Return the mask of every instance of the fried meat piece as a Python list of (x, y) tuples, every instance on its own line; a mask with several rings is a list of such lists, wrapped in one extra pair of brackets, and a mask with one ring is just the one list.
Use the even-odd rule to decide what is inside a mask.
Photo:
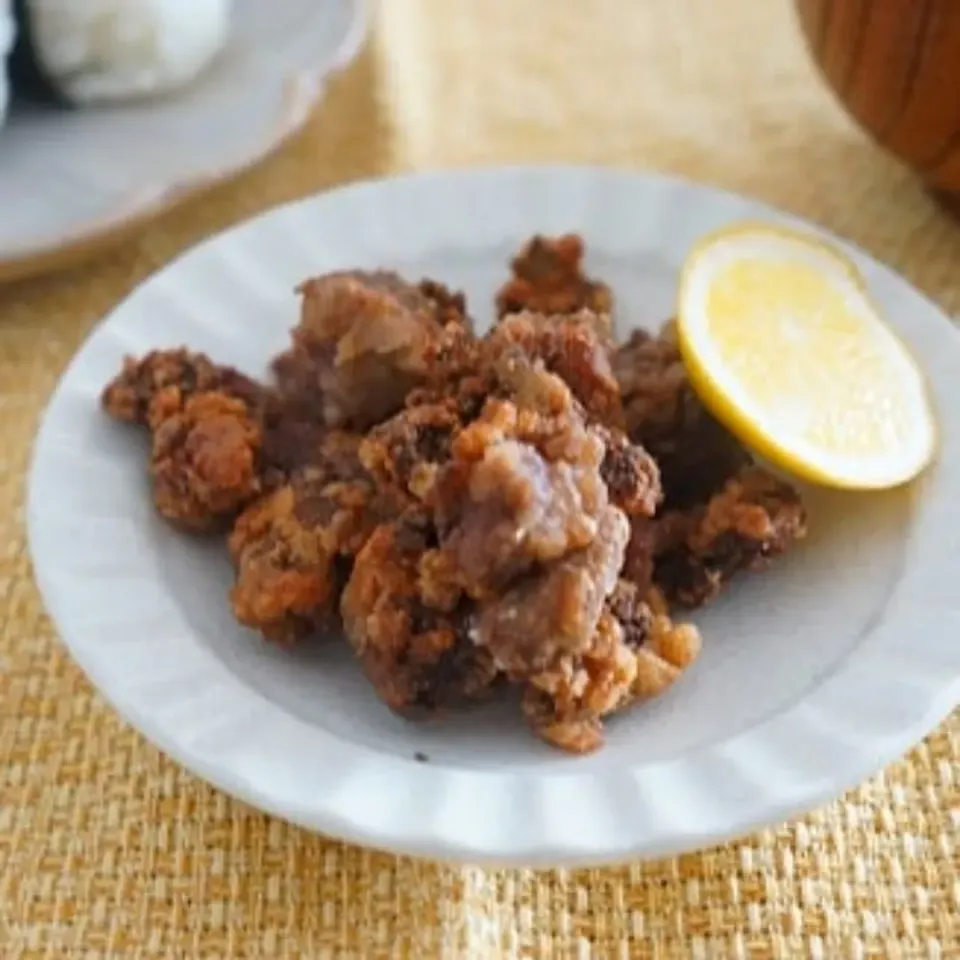
[(633, 585), (620, 580), (606, 602), (589, 646), (579, 654), (561, 656), (546, 669), (534, 675), (525, 686), (522, 703), (524, 714), (535, 733), (547, 742), (569, 752), (581, 754), (593, 751), (603, 744), (603, 719), (639, 701), (651, 698), (667, 690), (697, 657), (701, 644), (699, 633), (693, 625), (673, 623), (656, 597), (643, 597)]
[(681, 546), (663, 550), (655, 563), (655, 582), (669, 600), (687, 607), (697, 607), (712, 600), (726, 583), (738, 573), (762, 569), (806, 534), (806, 512), (798, 491), (791, 485), (758, 466), (750, 466), (731, 478), (697, 515)]
[(196, 393), (218, 393), (244, 402), (252, 408), (262, 401), (264, 387), (235, 369), (214, 364), (205, 354), (191, 352), (184, 348), (151, 351), (141, 358), (126, 357), (121, 372), (102, 390), (101, 401), (106, 412), (117, 420), (144, 425), (148, 424), (151, 404), (160, 392), (166, 393), (168, 405), (177, 406)]
[(461, 574), (463, 589), (476, 600), (498, 593), (505, 584), (531, 569), (590, 545), (611, 499), (633, 511), (652, 513), (659, 496), (659, 482), (654, 463), (622, 437), (589, 421), (564, 382), (522, 353), (498, 356), (495, 365), (497, 387), (476, 420), (455, 429), (451, 439), (442, 446), (450, 455), (433, 469), (423, 499), (435, 512), (444, 550), (450, 551)]
[(613, 369), (620, 386), (627, 432), (633, 442), (642, 446), (658, 463), (664, 494), (664, 509), (685, 509), (704, 502), (722, 487), (725, 481), (750, 461), (750, 456), (740, 443), (709, 414), (690, 385), (672, 327), (669, 323), (657, 338), (643, 331), (637, 331), (613, 355)]
[(181, 415), (192, 397), (199, 394), (212, 394), (244, 404), (251, 419), (260, 427), (262, 463), (265, 472), (271, 471), (283, 478), (300, 466), (310, 463), (322, 446), (323, 435), (328, 431), (316, 411), (299, 408), (285, 401), (275, 391), (232, 368), (215, 364), (205, 355), (179, 348), (151, 352), (139, 359), (127, 357), (120, 374), (105, 387), (101, 399), (106, 412), (116, 419), (149, 427), (155, 432), (166, 417)]
[(450, 459), (454, 439), (463, 428), (479, 416), (489, 398), (502, 390), (486, 342), (474, 339), (456, 338), (446, 342), (433, 358), (434, 367), (430, 382), (411, 391), (402, 410), (369, 430), (360, 450), (362, 462), (380, 484), (402, 495), (410, 495), (421, 502), (428, 496), (438, 469)]
[(300, 324), (292, 331), (292, 347), (275, 359), (274, 366), (278, 387), (289, 407), (317, 411), (328, 426), (364, 430), (400, 409), (408, 392), (427, 378), (438, 341), (446, 337), (467, 336), (469, 328), (462, 297), (429, 280), (415, 287), (389, 271), (344, 271), (311, 278), (298, 288), (302, 301)]
[(621, 387), (629, 436), (657, 459), (664, 496), (663, 510), (652, 520), (635, 516), (623, 575), (643, 588), (656, 584), (670, 602), (694, 608), (712, 600), (737, 572), (760, 568), (805, 534), (805, 512), (797, 490), (753, 463), (748, 451), (705, 410), (689, 383), (677, 343), (675, 326), (668, 323), (657, 337), (639, 331), (614, 355), (614, 368)]
[(517, 345), (530, 357), (541, 360), (547, 369), (561, 377), (590, 415), (606, 425), (623, 426), (623, 414), (619, 387), (611, 366), (609, 338), (602, 329), (602, 321), (590, 311), (582, 310), (574, 313), (547, 315), (525, 312), (507, 316), (489, 332), (488, 338), (494, 346)]
[(604, 604), (617, 582), (629, 536), (629, 524), (623, 512), (609, 505), (598, 518), (596, 534), (589, 545), (536, 570), (482, 605), (477, 614), (475, 643), (490, 651), (498, 667), (515, 679), (521, 679), (548, 668), (550, 664), (566, 656), (578, 656), (588, 648), (597, 629)]
[(574, 233), (551, 238), (539, 235), (532, 237), (511, 262), (512, 278), (500, 288), (496, 297), (496, 307), (499, 318), (523, 311), (545, 314), (561, 314), (587, 310), (595, 314), (605, 330), (609, 332), (613, 298), (608, 286), (585, 276), (583, 272), (584, 243), (581, 237)]
[[(539, 316), (525, 313), (508, 317), (490, 332), (487, 339), (492, 356), (510, 357), (510, 347), (519, 347), (528, 358), (542, 362), (545, 368), (558, 376), (582, 406), (594, 430), (605, 438), (606, 452), (601, 472), (609, 487), (611, 500), (629, 514), (651, 515), (660, 501), (661, 489), (659, 470), (653, 458), (640, 446), (631, 442), (623, 431), (624, 421), (619, 389), (609, 360), (609, 343), (590, 322), (588, 312), (583, 311), (572, 315)], [(531, 392), (515, 385), (514, 392), (521, 396)]]
[(455, 400), (445, 405), (434, 397), (422, 407), (410, 407), (372, 432), (362, 444), (361, 455), (380, 481), (420, 500), (436, 526), (437, 542), (427, 563), (448, 594), (477, 602), (473, 640), (490, 652), (499, 669), (518, 679), (538, 670), (561, 653), (574, 653), (589, 644), (606, 598), (616, 583), (629, 533), (629, 522), (618, 504), (622, 499), (638, 512), (652, 513), (660, 494), (656, 468), (642, 451), (634, 450), (626, 439), (590, 422), (564, 382), (522, 351), (496, 352), (485, 375), (487, 400), (477, 419), (463, 424)]
[(506, 584), (533, 568), (590, 545), (598, 533), (599, 521), (608, 504), (608, 493), (600, 472), (605, 450), (601, 437), (591, 431), (572, 406), (551, 416), (507, 400), (490, 400), (479, 419), (463, 429), (453, 441), (451, 459), (440, 471), (427, 500), (434, 510), (442, 536), (442, 548), (453, 557), (465, 591), (476, 600), (498, 594)]
[(759, 466), (748, 466), (735, 475), (702, 507), (686, 512), (668, 512), (652, 521), (634, 521), (623, 574), (642, 589), (652, 582), (671, 603), (691, 608), (711, 602), (736, 574), (763, 568), (806, 534), (806, 513), (798, 490)]
[[(520, 349), (486, 353), (487, 365), (471, 370), (470, 383), (484, 382), (485, 403), (476, 418), (466, 423), (458, 399), (425, 394), (423, 406), (410, 407), (367, 437), (361, 447), (365, 463), (386, 483), (416, 499), (431, 535), (419, 537), (419, 556), (408, 555), (405, 569), (412, 584), (415, 569), (417, 607), (458, 617), (455, 629), (445, 620), (442, 633), (446, 645), (452, 632), (465, 635), (500, 672), (522, 681), (564, 656), (575, 656), (590, 645), (607, 599), (617, 581), (630, 529), (625, 513), (612, 503), (603, 471), (607, 450), (607, 430), (591, 423), (565, 383)], [(617, 490), (633, 503), (647, 503), (651, 513), (659, 491), (655, 470), (624, 470)], [(368, 669), (381, 689), (397, 665), (378, 656)], [(346, 589), (342, 606), (345, 620), (359, 586), (354, 586), (368, 544)], [(371, 630), (354, 626), (352, 636), (367, 637)], [(388, 693), (388, 703), (405, 699)], [(631, 475), (636, 488), (626, 489)]]
[(325, 437), (321, 453), (312, 464), (296, 471), (287, 483), (253, 503), (237, 520), (228, 542), (237, 573), (230, 600), (237, 619), (276, 643), (290, 644), (328, 625), (336, 613), (340, 592), (348, 574), (352, 560), (376, 525), (393, 511), (388, 501), (382, 498), (357, 460), (358, 436), (334, 432)]
[(262, 491), (264, 472), (262, 414), (270, 396), (266, 388), (233, 368), (216, 365), (207, 356), (181, 348), (151, 352), (139, 359), (126, 357), (120, 374), (106, 386), (101, 397), (103, 408), (115, 419), (148, 427), (153, 435), (150, 468), (154, 500), (159, 513), (174, 524), (196, 533), (223, 529), (241, 509)]
[(382, 700), (394, 710), (431, 712), (476, 699), (488, 691), (499, 675), (490, 654), (472, 643), (469, 636), (469, 603), (464, 604), (455, 594), (432, 582), (436, 570), (429, 561), (435, 557), (436, 535), (430, 516), (417, 508), (393, 522), (378, 526), (359, 554), (342, 597), (341, 610), (346, 632), (367, 676)]
[[(360, 455), (379, 483), (401, 489), (422, 500), (431, 489), (439, 468), (452, 459), (456, 438), (478, 420), (486, 424), (469, 434), (474, 439), (459, 441), (461, 453), (482, 437), (513, 437), (540, 447), (547, 459), (557, 459), (560, 446), (587, 442), (604, 447), (600, 472), (613, 502), (630, 514), (652, 514), (661, 496), (658, 467), (643, 449), (631, 443), (620, 429), (606, 426), (589, 417), (564, 380), (547, 369), (540, 358), (505, 340), (476, 340), (457, 355), (449, 373), (439, 368), (433, 384), (409, 394), (405, 410), (369, 431)], [(508, 417), (499, 426), (491, 422), (493, 417)]]
[(262, 432), (247, 403), (220, 392), (185, 393), (178, 388), (160, 391), (151, 404), (149, 417), (153, 435), (150, 469), (155, 506), (164, 518), (187, 530), (201, 532), (223, 529), (243, 507), (258, 495), (262, 489), (261, 462)]

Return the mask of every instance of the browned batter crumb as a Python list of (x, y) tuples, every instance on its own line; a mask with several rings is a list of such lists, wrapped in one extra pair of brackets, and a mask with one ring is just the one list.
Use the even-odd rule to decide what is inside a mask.
[(460, 291), (454, 291), (438, 281), (427, 278), (420, 281), (417, 286), (418, 291), (430, 302), (435, 321), (441, 326), (445, 328), (449, 326), (470, 328), (471, 324), (467, 311), (466, 296)]
[(617, 427), (605, 428), (594, 425), (595, 429), (604, 441), (605, 451), (600, 470), (602, 478), (607, 486), (610, 500), (629, 516), (652, 516), (662, 500), (662, 487), (659, 470), (655, 461), (644, 448), (634, 443)]
[(151, 351), (141, 358), (126, 357), (121, 372), (104, 389), (101, 396), (102, 406), (110, 416), (122, 421), (147, 425), (151, 403), (159, 392), (176, 393), (172, 401), (175, 405), (184, 403), (192, 395), (199, 392), (218, 393), (243, 401), (252, 407), (261, 403), (263, 388), (253, 380), (233, 368), (217, 365), (204, 354), (192, 352), (182, 348)]
[(560, 656), (546, 669), (530, 678), (524, 690), (523, 710), (535, 733), (547, 742), (573, 753), (592, 752), (603, 744), (603, 719), (641, 700), (651, 698), (665, 691), (696, 658), (701, 646), (699, 634), (694, 626), (674, 624), (657, 606), (655, 598), (643, 598), (632, 584), (620, 581), (606, 602), (589, 646), (578, 654)]
[(744, 571), (761, 569), (806, 534), (806, 513), (798, 491), (791, 485), (758, 466), (749, 466), (728, 480), (722, 489), (703, 506), (686, 512), (668, 512), (652, 521), (640, 520), (634, 522), (623, 575), (643, 588), (653, 583), (660, 589), (669, 602), (692, 608), (711, 602), (735, 575)]
[(431, 712), (486, 694), (499, 675), (489, 654), (472, 643), (468, 635), (470, 605), (444, 603), (439, 607), (432, 602), (436, 597), (424, 584), (424, 557), (431, 557), (437, 541), (430, 518), (420, 510), (407, 513), (401, 519), (378, 527), (359, 554), (340, 605), (346, 633), (379, 697), (394, 710), (416, 709)]
[(357, 462), (356, 452), (360, 441), (360, 434), (328, 428), (313, 412), (289, 405), (280, 397), (272, 394), (262, 411), (263, 457), (265, 479), (268, 487), (275, 488), (305, 467), (329, 464), (332, 450), (339, 444), (347, 444), (348, 448), (344, 455), (349, 462)]
[(335, 616), (340, 593), (354, 557), (378, 522), (391, 513), (392, 506), (379, 494), (357, 460), (358, 437), (334, 432), (329, 434), (313, 464), (297, 471), (288, 482), (251, 505), (237, 520), (228, 542), (237, 573), (230, 599), (237, 619), (277, 643), (291, 643), (328, 625)]
[(244, 402), (218, 392), (185, 394), (177, 387), (167, 387), (154, 397), (149, 414), (153, 435), (151, 466), (154, 502), (160, 514), (173, 523), (195, 532), (223, 529), (242, 508), (260, 493), (261, 487), (260, 457), (262, 438), (260, 426)]
[[(362, 458), (381, 484), (396, 486), (423, 500), (437, 475), (437, 468), (451, 459), (454, 440), (460, 433), (489, 413), (497, 402), (507, 402), (517, 415), (507, 434), (522, 433), (524, 441), (540, 446), (550, 440), (544, 456), (557, 457), (558, 444), (574, 442), (574, 434), (590, 438), (594, 445), (601, 441), (604, 449), (601, 474), (613, 501), (628, 513), (652, 513), (660, 499), (660, 483), (656, 464), (641, 448), (629, 442), (620, 429), (604, 425), (587, 414), (563, 379), (546, 369), (541, 360), (506, 339), (479, 340), (456, 352), (445, 367), (441, 364), (431, 385), (410, 393), (405, 410), (371, 431), (362, 447)], [(482, 436), (476, 429), (469, 436)]]
[(422, 501), (432, 486), (438, 468), (450, 459), (453, 439), (462, 426), (463, 421), (454, 399), (422, 403), (408, 407), (385, 422), (375, 427), (366, 435), (360, 449), (360, 456), (365, 466), (381, 485), (404, 495), (409, 494)]
[(556, 237), (533, 236), (511, 262), (512, 278), (502, 286), (496, 297), (497, 314), (501, 317), (527, 310), (543, 314), (560, 314), (588, 310), (602, 318), (604, 327), (609, 328), (609, 318), (613, 308), (613, 296), (607, 284), (588, 278), (583, 272), (584, 242), (577, 234), (567, 234)]

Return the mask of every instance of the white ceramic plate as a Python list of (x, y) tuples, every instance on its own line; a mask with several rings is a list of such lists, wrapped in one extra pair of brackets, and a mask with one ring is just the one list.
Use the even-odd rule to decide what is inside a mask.
[(52, 254), (87, 247), (105, 234), (114, 234), (125, 225), (142, 222), (190, 193), (234, 175), (270, 153), (303, 125), (322, 95), (325, 78), (355, 56), (367, 27), (367, 0), (234, 0), (232, 31), (227, 48), (195, 84), (173, 96), (117, 108), (66, 110), (61, 108), (16, 105), (0, 137), (0, 277), (30, 272), (31, 265), (50, 262)]
[(433, 857), (521, 864), (579, 864), (667, 854), (719, 841), (795, 815), (857, 783), (921, 738), (956, 705), (960, 681), (958, 590), (960, 470), (960, 340), (938, 309), (885, 267), (852, 250), (879, 302), (927, 368), (941, 419), (943, 447), (937, 465), (910, 491), (864, 496), (809, 490), (811, 536), (768, 573), (745, 578), (698, 618), (706, 639), (703, 657), (667, 695), (610, 722), (607, 747), (595, 755), (574, 759), (537, 742), (507, 705), (494, 703), (428, 726), (404, 722), (380, 704), (342, 643), (284, 653), (234, 624), (224, 597), (232, 576), (221, 545), (196, 542), (169, 530), (151, 512), (142, 443), (98, 411), (98, 393), (125, 353), (184, 343), (260, 375), (296, 317), (292, 287), (309, 273), (347, 267), (394, 267), (414, 277), (429, 275), (466, 290), (477, 313), (485, 314), (511, 254), (531, 232), (580, 231), (588, 239), (590, 270), (611, 283), (619, 299), (618, 327), (657, 324), (671, 312), (681, 259), (697, 236), (734, 218), (788, 219), (749, 200), (658, 176), (569, 168), (527, 168), (432, 174), (359, 185), (280, 208), (202, 244), (144, 284), (92, 335), (66, 372), (40, 428), (29, 488), (29, 535), (37, 580), (63, 640), (104, 696), (145, 735), (198, 775), (251, 804), (311, 828), (359, 843)]

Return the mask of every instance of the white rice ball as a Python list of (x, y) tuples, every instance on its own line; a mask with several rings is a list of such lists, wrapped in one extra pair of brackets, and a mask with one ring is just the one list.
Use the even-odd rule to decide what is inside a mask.
[(117, 102), (170, 92), (189, 83), (205, 69), (225, 45), (229, 32), (232, 0), (26, 0), (34, 56), (46, 78), (68, 99), (80, 105)]
[(6, 117), (9, 103), (10, 86), (7, 71), (6, 59), (12, 49), (15, 37), (15, 28), (12, 10), (12, 0), (0, 0), (0, 127), (2, 127)]

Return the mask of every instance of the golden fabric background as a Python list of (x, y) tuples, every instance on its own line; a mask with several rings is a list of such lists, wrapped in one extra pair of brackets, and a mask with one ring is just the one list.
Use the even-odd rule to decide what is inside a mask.
[(361, 850), (305, 833), (237, 804), (180, 770), (114, 716), (66, 656), (41, 609), (24, 546), (22, 503), (31, 440), (41, 410), (62, 369), (92, 325), (137, 283), (189, 244), (268, 206), (348, 180), (410, 168), (549, 159), (665, 169), (757, 196), (826, 224), (895, 266), (953, 313), (960, 305), (960, 228), (933, 206), (914, 179), (853, 129), (821, 85), (802, 52), (787, 0), (484, 0), (381, 0), (377, 34), (359, 61), (333, 84), (328, 102), (303, 136), (257, 171), (168, 216), (118, 250), (63, 274), (0, 289), (0, 954), (5, 960), (71, 958), (588, 958), (960, 958), (960, 720), (957, 715), (906, 758), (841, 800), (791, 825), (696, 855), (612, 869), (536, 873), (435, 865)]

